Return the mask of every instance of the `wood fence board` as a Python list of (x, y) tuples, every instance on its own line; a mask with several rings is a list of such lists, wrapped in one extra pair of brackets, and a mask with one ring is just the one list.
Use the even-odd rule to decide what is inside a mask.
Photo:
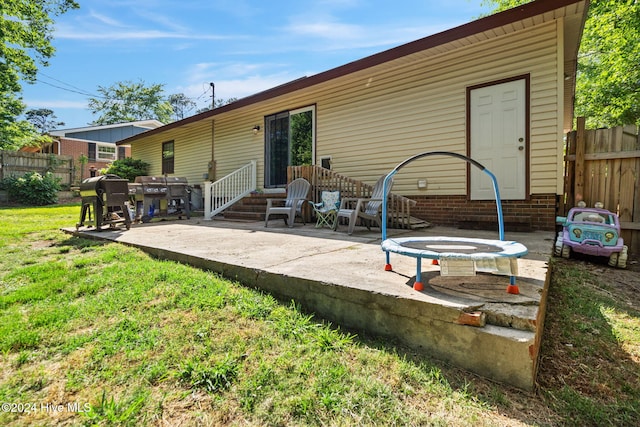
[(565, 214), (569, 208), (575, 205), (574, 195), (574, 191), (568, 191), (575, 187), (575, 166), (576, 144), (577, 133), (574, 131), (569, 134), (567, 138), (567, 142), (569, 146), (566, 151), (569, 156), (574, 156), (574, 161), (566, 160), (565, 175), (565, 187), (564, 187), (566, 196), (562, 198), (565, 202), (565, 207), (558, 212)]
[[(590, 160), (613, 159), (625, 159), (630, 158), (634, 159), (640, 157), (640, 150), (630, 150), (626, 151), (603, 153), (592, 153), (584, 155), (584, 160)], [(570, 154), (567, 156), (567, 160), (572, 162), (576, 160), (575, 154)]]
[[(635, 198), (633, 206), (633, 221), (635, 225), (640, 224), (640, 158), (636, 158), (635, 175), (636, 178), (634, 194), (635, 192)], [(630, 240), (629, 245), (630, 252), (636, 254), (640, 254), (640, 231), (636, 231), (633, 235), (633, 238)], [(639, 139), (640, 141), (640, 134)]]
[[(603, 201), (608, 209), (613, 211), (617, 211), (619, 207), (621, 176), (621, 159), (609, 159), (605, 161), (608, 163), (608, 179), (606, 193), (606, 197)], [(606, 151), (611, 152), (622, 151), (622, 127), (617, 127), (609, 130), (609, 146)]]
[(585, 117), (577, 117), (576, 145), (576, 149), (575, 153), (576, 157), (575, 162), (575, 170), (573, 199), (576, 203), (584, 198), (585, 176), (585, 171), (584, 162), (585, 148), (587, 145), (585, 139)]
[(594, 187), (595, 191), (591, 200), (590, 205), (594, 205), (596, 202), (600, 202), (605, 203), (607, 198), (606, 195), (606, 190), (607, 186), (609, 165), (606, 160), (597, 162), (597, 174), (594, 178)]
[(34, 153), (15, 151), (0, 151), (0, 179), (4, 179), (13, 176), (21, 176), (29, 172), (36, 172), (43, 174), (50, 171), (55, 177), (60, 179), (60, 183), (64, 186), (70, 186), (73, 181), (74, 169), (73, 157), (52, 154)]

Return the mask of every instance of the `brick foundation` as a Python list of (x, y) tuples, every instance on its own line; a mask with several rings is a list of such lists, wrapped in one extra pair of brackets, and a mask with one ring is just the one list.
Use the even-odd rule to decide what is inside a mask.
[[(406, 196), (418, 202), (416, 206), (412, 207), (411, 212), (412, 216), (426, 220), (436, 225), (448, 226), (464, 228), (489, 229), (497, 229), (497, 214), (495, 201), (476, 201), (468, 200), (466, 196)], [(505, 226), (505, 231), (551, 231), (555, 229), (556, 204), (556, 194), (543, 194), (541, 195), (534, 195), (528, 200), (502, 200), (502, 207)]]

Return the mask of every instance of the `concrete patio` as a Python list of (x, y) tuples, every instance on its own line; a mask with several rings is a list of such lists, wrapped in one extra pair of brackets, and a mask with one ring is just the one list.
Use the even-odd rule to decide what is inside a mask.
[[(188, 220), (164, 221), (132, 225), (131, 230), (117, 229), (98, 232), (91, 228), (70, 228), (63, 231), (85, 237), (109, 240), (138, 247), (159, 258), (175, 260), (219, 273), (246, 286), (266, 291), (285, 301), (294, 300), (310, 311), (342, 327), (390, 338), (416, 350), (488, 378), (526, 390), (534, 389), (538, 355), (542, 334), (546, 293), (546, 273), (554, 236), (552, 232), (522, 233), (506, 232), (505, 239), (523, 243), (530, 253), (518, 261), (517, 284), (521, 293), (514, 295), (506, 292), (510, 277), (484, 274), (468, 277), (440, 276), (438, 266), (425, 261), (422, 265), (424, 291), (413, 290), (416, 265), (414, 258), (391, 254), (392, 272), (384, 271), (385, 258), (380, 246), (380, 231), (358, 227), (352, 236), (346, 235), (346, 225), (335, 231), (298, 223), (288, 229), (281, 220), (271, 220), (267, 229), (262, 222), (204, 221), (201, 217)], [(389, 236), (455, 236), (497, 239), (497, 232), (434, 227), (420, 230), (389, 230)]]

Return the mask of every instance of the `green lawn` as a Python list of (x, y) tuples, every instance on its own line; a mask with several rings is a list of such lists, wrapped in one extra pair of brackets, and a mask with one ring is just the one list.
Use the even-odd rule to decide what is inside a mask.
[[(640, 419), (640, 322), (638, 308), (614, 299), (602, 284), (577, 288), (569, 283), (591, 279), (580, 276), (582, 269), (567, 262), (552, 263), (559, 284), (553, 283), (548, 322), (552, 344), (543, 346), (540, 391), (534, 395), (499, 385), (392, 344), (339, 328), (304, 312), (292, 302), (282, 302), (211, 273), (177, 263), (157, 260), (134, 248), (78, 238), (57, 231), (78, 222), (79, 205), (36, 208), (0, 208), (0, 425), (222, 425), (430, 425), (434, 426), (573, 425), (622, 425)], [(552, 361), (571, 365), (571, 370), (561, 371)], [(609, 357), (600, 366), (580, 365)]]

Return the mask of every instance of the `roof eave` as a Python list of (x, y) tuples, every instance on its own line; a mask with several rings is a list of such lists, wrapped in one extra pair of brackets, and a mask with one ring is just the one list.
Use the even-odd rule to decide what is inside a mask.
[(183, 126), (256, 103), (280, 96), (385, 63), (406, 56), (496, 28), (529, 18), (576, 3), (584, 2), (588, 5), (588, 0), (538, 0), (482, 18), (384, 51), (311, 76), (298, 79), (293, 81), (240, 99), (232, 103), (138, 134), (116, 142), (117, 145), (130, 144), (138, 139)]

